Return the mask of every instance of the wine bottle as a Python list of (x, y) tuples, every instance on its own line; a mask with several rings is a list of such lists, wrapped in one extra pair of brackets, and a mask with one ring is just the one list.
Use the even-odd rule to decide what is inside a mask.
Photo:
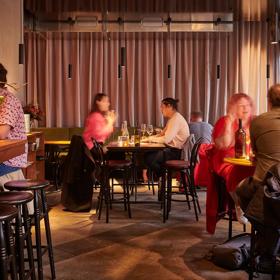
[(238, 158), (246, 158), (246, 133), (244, 129), (242, 127), (242, 121), (243, 120), (239, 119), (239, 125), (238, 129), (235, 133), (235, 157)]

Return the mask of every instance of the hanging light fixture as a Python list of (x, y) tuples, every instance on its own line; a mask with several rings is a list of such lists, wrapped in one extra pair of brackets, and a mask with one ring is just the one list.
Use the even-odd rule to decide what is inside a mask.
[(19, 52), (19, 64), (24, 64), (24, 44), (20, 43), (19, 46), (19, 50), (18, 48)]
[(217, 79), (220, 79), (220, 65), (217, 65), (217, 70), (216, 71), (217, 75)]
[(118, 79), (121, 80), (122, 78), (122, 68), (121, 64), (118, 64)]
[(125, 47), (121, 47), (120, 52), (120, 62), (121, 66), (125, 66), (126, 64), (126, 48)]
[(68, 79), (72, 79), (72, 64), (68, 64)]
[(278, 31), (279, 33), (278, 26), (278, 19), (279, 21), (278, 17), (278, 13), (276, 11), (275, 16), (274, 28), (273, 26), (274, 30), (274, 37), (272, 41), (271, 40), (271, 44), (278, 44), (279, 42)]
[(167, 68), (168, 72), (168, 79), (171, 79), (172, 78), (171, 69), (171, 63), (170, 65), (171, 59), (171, 48), (170, 46), (171, 42), (170, 42), (171, 40), (170, 35), (171, 37), (170, 32), (171, 19), (169, 16), (167, 20), (168, 34), (168, 51), (169, 59), (168, 70)]

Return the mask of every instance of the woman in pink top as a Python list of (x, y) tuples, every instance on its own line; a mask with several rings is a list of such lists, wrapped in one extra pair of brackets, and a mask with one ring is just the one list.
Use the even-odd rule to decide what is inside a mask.
[(85, 124), (85, 128), (83, 133), (83, 137), (84, 141), (89, 149), (93, 149), (92, 137), (99, 142), (103, 142), (110, 136), (113, 131), (114, 125), (116, 118), (114, 111), (109, 111), (110, 103), (109, 98), (106, 94), (102, 93), (97, 93), (94, 99), (93, 105), (93, 109), (86, 119)]

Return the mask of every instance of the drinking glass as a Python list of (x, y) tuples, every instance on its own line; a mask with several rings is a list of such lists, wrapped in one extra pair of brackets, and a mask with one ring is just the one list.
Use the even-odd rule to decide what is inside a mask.
[(142, 137), (144, 137), (146, 132), (146, 124), (141, 124), (140, 129), (141, 129)]
[(147, 128), (147, 132), (150, 137), (153, 133), (153, 125), (148, 125)]

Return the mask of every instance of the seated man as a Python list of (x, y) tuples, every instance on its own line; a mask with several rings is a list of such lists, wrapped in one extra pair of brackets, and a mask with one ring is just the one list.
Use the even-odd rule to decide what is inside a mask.
[(161, 111), (164, 117), (168, 118), (168, 121), (165, 127), (159, 135), (153, 136), (148, 137), (148, 141), (159, 143), (163, 143), (169, 146), (163, 150), (152, 152), (146, 153), (144, 158), (146, 165), (160, 177), (162, 174), (162, 165), (166, 159), (167, 160), (180, 159), (181, 154), (181, 150), (184, 144), (189, 136), (189, 128), (187, 123), (183, 116), (177, 111), (177, 105), (178, 99), (169, 98), (164, 98), (161, 102)]
[(192, 112), (191, 113), (190, 122), (189, 124), (190, 134), (194, 134), (195, 136), (195, 138), (196, 142), (199, 138), (203, 137), (205, 140), (202, 142), (206, 143), (210, 143), (211, 141), (211, 139), (213, 127), (212, 125), (206, 122), (202, 121), (202, 112), (198, 111), (194, 111)]
[[(280, 162), (280, 144), (279, 140), (280, 136), (280, 84), (276, 84), (269, 89), (267, 97), (268, 99), (268, 112), (262, 114), (254, 119), (251, 124), (250, 130), (251, 146), (256, 159), (256, 168), (253, 177), (250, 177), (241, 182), (236, 192), (240, 200), (241, 206), (247, 215), (255, 218), (264, 224), (263, 197), (263, 185), (262, 183), (266, 177), (267, 173), (272, 166)], [(266, 263), (271, 263), (272, 255), (278, 239), (278, 234), (266, 230), (266, 232), (258, 232), (265, 238), (261, 238), (260, 246), (261, 262)]]

